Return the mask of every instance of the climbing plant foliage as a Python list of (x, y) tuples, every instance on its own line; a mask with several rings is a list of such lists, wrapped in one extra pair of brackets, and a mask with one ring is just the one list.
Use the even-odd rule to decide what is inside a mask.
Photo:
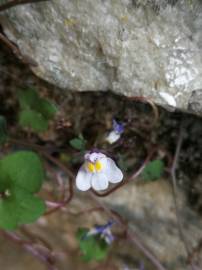
[(69, 141), (69, 143), (73, 148), (77, 150), (84, 151), (86, 146), (86, 141), (81, 134), (79, 136), (74, 138)]
[(86, 261), (86, 262), (95, 260), (98, 261), (103, 260), (107, 257), (109, 249), (109, 247), (103, 238), (102, 238), (98, 235), (93, 235), (87, 236), (87, 234), (89, 230), (86, 228), (79, 228), (76, 236), (79, 243), (79, 246), (82, 253), (82, 260)]
[(55, 115), (57, 111), (57, 107), (52, 103), (48, 100), (39, 96), (37, 92), (34, 88), (29, 88), (27, 89), (18, 91), (18, 98), (20, 106), (19, 119), (19, 124), (23, 127), (31, 128), (34, 131), (39, 132), (43, 132), (47, 130), (48, 128), (49, 122)]
[(6, 156), (0, 160), (0, 227), (4, 229), (12, 230), (17, 228), (18, 225), (20, 225), (34, 222), (37, 219), (44, 213), (45, 209), (45, 205), (42, 199), (35, 195), (40, 189), (42, 185), (44, 178), (44, 172), (43, 168), (42, 163), (39, 157), (36, 153), (29, 151), (20, 151), (13, 153)]
[(146, 181), (154, 181), (159, 179), (163, 174), (165, 169), (165, 165), (163, 161), (159, 159), (157, 159), (148, 163), (145, 167), (142, 173), (142, 178)]

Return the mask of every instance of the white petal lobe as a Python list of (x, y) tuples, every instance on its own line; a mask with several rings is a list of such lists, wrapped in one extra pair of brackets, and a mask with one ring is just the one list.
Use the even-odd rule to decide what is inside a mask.
[(90, 173), (86, 172), (84, 168), (83, 169), (83, 165), (79, 170), (77, 175), (76, 178), (76, 185), (79, 190), (83, 191), (87, 191), (91, 186), (91, 182), (90, 184), (92, 176)]
[(108, 180), (106, 175), (102, 173), (97, 173), (93, 174), (91, 182), (92, 188), (98, 191), (107, 189), (108, 187)]
[(108, 135), (105, 140), (110, 144), (112, 144), (119, 140), (121, 136), (120, 134), (115, 132), (116, 131), (111, 131)]
[(121, 170), (117, 167), (115, 163), (111, 158), (107, 158), (107, 167), (105, 172), (106, 172), (107, 177), (109, 181), (109, 182), (113, 183), (117, 183), (123, 180), (123, 174)]

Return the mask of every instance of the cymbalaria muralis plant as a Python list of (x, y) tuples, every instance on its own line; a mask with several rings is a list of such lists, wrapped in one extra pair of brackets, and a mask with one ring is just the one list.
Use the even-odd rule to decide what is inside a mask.
[[(3, 235), (22, 246), (45, 264), (51, 270), (56, 270), (56, 260), (52, 246), (48, 243), (41, 247), (46, 241), (41, 241), (41, 237), (30, 235), (30, 241), (26, 240), (29, 235), (28, 224), (37, 222), (40, 217), (45, 217), (58, 211), (66, 209), (75, 196), (80, 196), (81, 192), (74, 192), (74, 185), (80, 191), (86, 191), (85, 193), (98, 207), (82, 210), (83, 213), (103, 210), (103, 220), (89, 229), (84, 226), (75, 228), (77, 232), (76, 236), (81, 254), (81, 259), (86, 262), (107, 260), (108, 255), (120, 236), (125, 239), (131, 238), (128, 228), (124, 220), (117, 211), (108, 208), (97, 201), (96, 197), (108, 196), (142, 174), (143, 178), (155, 180), (161, 176), (164, 167), (155, 165), (162, 164), (162, 160), (151, 164), (149, 162), (158, 148), (154, 147), (150, 150), (138, 169), (127, 178), (127, 169), (123, 173), (119, 161), (119, 153), (111, 155), (111, 147), (120, 147), (121, 143), (113, 144), (119, 140), (126, 127), (125, 123), (112, 120), (112, 133), (107, 145), (106, 141), (99, 145), (101, 150), (86, 151), (89, 149), (95, 149), (94, 143), (88, 141), (89, 136), (82, 132), (72, 132), (72, 137), (67, 138), (65, 150), (53, 142), (43, 145), (43, 138), (57, 117), (59, 111), (56, 105), (45, 97), (39, 95), (35, 88), (31, 87), (17, 91), (19, 106), (18, 118), (16, 122), (17, 130), (24, 139), (15, 138), (9, 130), (10, 126), (5, 117), (0, 115), (0, 138), (1, 148), (0, 171), (0, 226)], [(51, 181), (45, 182), (51, 174), (51, 179), (57, 183), (57, 187), (51, 192), (43, 188), (43, 183), (51, 185)], [(159, 265), (159, 261), (149, 257), (154, 265)], [(148, 252), (143, 245), (142, 252), (148, 257)], [(21, 233), (14, 232), (19, 229)], [(23, 235), (24, 230), (28, 231)], [(55, 195), (56, 191), (60, 194)], [(119, 232), (116, 234), (117, 227)], [(161, 270), (166, 268), (157, 268)]]
[(102, 153), (98, 152), (91, 152), (86, 154), (85, 155), (85, 161), (84, 163), (79, 170), (79, 171), (76, 177), (76, 185), (79, 190), (84, 191), (88, 190), (92, 187), (94, 189), (98, 191), (100, 190), (104, 190), (108, 188), (109, 182), (112, 183), (117, 183), (123, 180), (123, 175), (120, 169), (118, 168), (113, 160)]

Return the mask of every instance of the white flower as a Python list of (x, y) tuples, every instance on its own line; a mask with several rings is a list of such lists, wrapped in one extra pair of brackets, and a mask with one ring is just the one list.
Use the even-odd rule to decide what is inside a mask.
[(91, 187), (96, 190), (98, 191), (100, 190), (104, 190), (108, 188), (109, 182), (113, 183), (117, 183), (123, 180), (123, 174), (112, 159), (101, 153), (91, 152), (93, 153), (87, 153), (85, 156), (85, 160), (84, 164), (80, 168), (76, 177), (76, 185), (78, 189), (82, 191), (86, 191), (90, 189)]
[(110, 132), (105, 139), (109, 144), (113, 144), (114, 143), (120, 139), (121, 135), (113, 130), (113, 131)]
[(110, 132), (109, 133), (106, 137), (105, 139), (109, 144), (113, 144), (114, 143), (120, 139), (121, 135), (124, 131), (124, 125), (120, 122), (119, 124), (114, 118), (113, 120), (113, 130)]

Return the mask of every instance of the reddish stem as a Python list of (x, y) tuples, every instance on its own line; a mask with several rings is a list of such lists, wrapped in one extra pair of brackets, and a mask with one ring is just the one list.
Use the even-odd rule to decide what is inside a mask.
[(8, 2), (1, 5), (0, 6), (0, 12), (3, 11), (4, 11), (18, 5), (33, 3), (48, 1), (51, 1), (49, 0), (12, 0), (8, 1)]
[[(159, 112), (157, 107), (151, 99), (141, 96), (136, 96), (134, 97), (130, 97), (129, 99), (131, 100), (143, 102), (149, 103), (149, 104), (152, 108), (154, 116), (153, 120), (150, 126), (149, 127), (152, 128), (156, 125), (159, 118)], [(146, 127), (148, 128), (148, 126)]]
[(120, 214), (115, 211), (110, 209), (105, 205), (98, 199), (94, 195), (93, 193), (90, 193), (91, 198), (100, 206), (104, 209), (105, 212), (115, 220), (116, 220), (119, 225), (127, 232), (128, 239), (132, 241), (133, 244), (141, 250), (146, 257), (156, 266), (158, 270), (166, 270), (166, 269), (156, 257), (149, 249), (146, 245), (143, 244), (143, 242), (137, 234), (129, 229), (126, 221), (122, 218)]
[[(66, 198), (62, 201), (53, 202), (47, 201), (47, 205), (51, 205), (55, 207), (47, 211), (44, 215), (48, 215), (51, 214), (65, 206), (72, 200), (74, 194), (73, 185), (73, 181), (75, 177), (73, 173), (62, 163), (58, 160), (46, 152), (45, 152), (44, 148), (38, 145), (29, 143), (27, 142), (23, 142), (19, 140), (15, 139), (10, 139), (10, 142), (14, 144), (19, 144), (36, 150), (48, 160), (57, 166), (64, 172), (69, 176), (69, 189), (68, 187), (69, 194), (67, 198)], [(62, 195), (66, 193), (67, 192), (62, 190)]]
[(47, 252), (40, 250), (33, 246), (32, 242), (23, 240), (16, 234), (12, 232), (4, 231), (1, 230), (0, 232), (1, 232), (3, 236), (11, 240), (15, 243), (21, 246), (22, 247), (27, 251), (46, 265), (48, 270), (58, 270), (58, 269), (55, 265), (55, 260), (52, 254), (51, 254), (48, 249)]
[(127, 184), (138, 177), (142, 172), (144, 169), (146, 165), (150, 160), (157, 149), (155, 146), (149, 153), (143, 163), (138, 170), (137, 170), (130, 176), (124, 181), (123, 181), (115, 186), (109, 190), (108, 190), (105, 192), (100, 193), (94, 190), (91, 190), (91, 192), (97, 196), (101, 197), (105, 197), (119, 189), (123, 186)]

